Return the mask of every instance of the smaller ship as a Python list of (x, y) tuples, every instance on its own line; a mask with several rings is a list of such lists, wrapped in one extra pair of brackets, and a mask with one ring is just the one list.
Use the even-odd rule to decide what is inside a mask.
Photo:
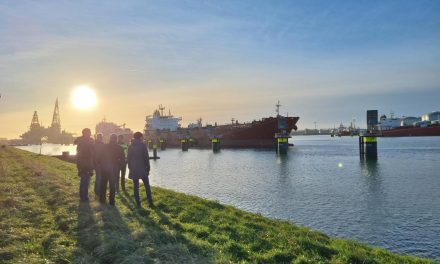
[(129, 143), (133, 136), (133, 131), (130, 129), (125, 127), (126, 124), (118, 125), (114, 123), (110, 122), (107, 122), (105, 118), (102, 121), (97, 124), (95, 128), (96, 134), (100, 134), (99, 133), (103, 135), (104, 142), (108, 142), (112, 134), (121, 135), (123, 136), (123, 142), (127, 144)]
[(356, 136), (360, 134), (360, 129), (358, 128), (356, 128), (354, 120), (353, 120), (350, 125), (349, 127), (344, 126), (342, 122), (341, 122), (339, 127), (332, 130), (331, 134), (331, 137), (338, 136), (338, 137), (347, 136)]

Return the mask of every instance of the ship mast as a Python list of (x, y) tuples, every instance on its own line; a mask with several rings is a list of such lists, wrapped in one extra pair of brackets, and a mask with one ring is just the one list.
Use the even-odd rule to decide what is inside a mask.
[(159, 108), (161, 114), (159, 115), (163, 116), (163, 110), (166, 108), (162, 106), (162, 103), (161, 105), (160, 103)]
[(281, 104), (280, 106), (280, 102), (279, 99), (276, 105), (276, 109), (277, 117), (279, 116), (279, 111)]

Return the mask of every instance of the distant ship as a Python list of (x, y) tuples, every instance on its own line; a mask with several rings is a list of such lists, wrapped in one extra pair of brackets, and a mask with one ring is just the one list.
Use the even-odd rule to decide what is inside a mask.
[(107, 122), (105, 118), (102, 121), (97, 124), (95, 128), (96, 133), (97, 135), (99, 133), (103, 135), (104, 142), (108, 142), (111, 135), (111, 134), (122, 135), (124, 143), (128, 144), (132, 138), (134, 132), (130, 129), (125, 127), (125, 124), (119, 125), (116, 124), (111, 122)]
[(345, 127), (341, 122), (339, 127), (332, 130), (330, 134), (332, 136), (330, 137), (339, 136), (337, 137), (346, 136), (356, 136), (360, 134), (360, 129), (355, 127), (355, 126), (354, 122), (351, 123), (349, 127)]
[(385, 137), (398, 137), (421, 136), (440, 136), (440, 111), (436, 111), (420, 116), (422, 117), (407, 117), (397, 118), (393, 116), (393, 114), (389, 117), (382, 115), (379, 123), (374, 130), (374, 134)]
[(269, 117), (256, 121), (245, 123), (240, 123), (236, 120), (232, 119), (230, 124), (222, 125), (210, 125), (202, 126), (201, 118), (195, 124), (191, 124), (186, 128), (182, 128), (179, 123), (182, 118), (172, 116), (170, 112), (167, 116), (163, 114), (164, 107), (160, 105), (158, 110), (155, 110), (152, 116), (146, 116), (145, 132), (146, 140), (157, 143), (161, 141), (165, 141), (167, 147), (179, 147), (181, 139), (188, 139), (191, 143), (192, 147), (199, 148), (211, 148), (211, 139), (216, 138), (220, 139), (222, 148), (271, 148), (275, 146), (275, 134), (280, 132), (288, 134), (293, 130), (297, 130), (296, 124), (300, 117), (293, 117), (283, 116), (279, 114), (279, 109), (280, 105), (278, 102), (276, 111), (277, 113), (275, 117)]

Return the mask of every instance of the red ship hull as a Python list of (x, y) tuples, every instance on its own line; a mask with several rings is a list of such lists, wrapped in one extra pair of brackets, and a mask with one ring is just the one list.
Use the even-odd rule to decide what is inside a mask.
[[(216, 137), (220, 139), (221, 144), (221, 148), (272, 148), (275, 144), (275, 134), (282, 132), (278, 127), (279, 119), (278, 117), (271, 117), (261, 120), (243, 124), (236, 124), (217, 126), (212, 126), (197, 128), (180, 129), (176, 132), (166, 131), (146, 131), (146, 139), (155, 142), (156, 144), (162, 139), (166, 141), (166, 147), (181, 147), (180, 139), (185, 138), (190, 138), (192, 147), (199, 148), (211, 148), (211, 138)], [(296, 124), (300, 117), (283, 117), (285, 120), (285, 127), (284, 132), (288, 134), (293, 130), (297, 129)]]
[(440, 127), (438, 124), (437, 126), (421, 127), (404, 127), (387, 130), (381, 131), (381, 136), (386, 137), (401, 137), (422, 136), (440, 136)]

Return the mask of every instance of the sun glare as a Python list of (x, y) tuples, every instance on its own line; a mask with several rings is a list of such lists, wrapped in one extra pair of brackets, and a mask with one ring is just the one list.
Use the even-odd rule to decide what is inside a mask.
[(71, 100), (74, 108), (81, 110), (88, 110), (96, 106), (97, 102), (96, 94), (95, 93), (90, 87), (86, 86), (77, 86), (73, 91), (71, 96)]

